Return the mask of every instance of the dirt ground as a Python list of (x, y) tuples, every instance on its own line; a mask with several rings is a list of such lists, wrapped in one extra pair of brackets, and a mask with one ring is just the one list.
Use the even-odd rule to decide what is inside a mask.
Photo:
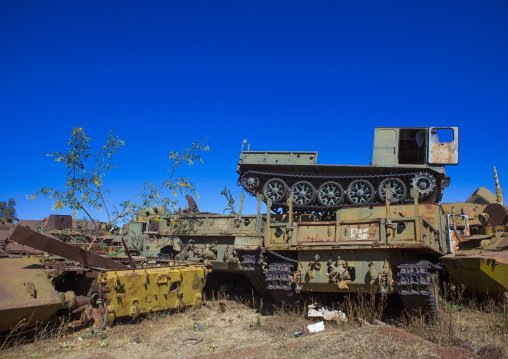
[[(508, 337), (504, 331), (496, 330), (502, 321), (494, 312), (492, 318), (484, 319), (490, 314), (477, 311), (451, 312), (450, 321), (445, 317), (442, 321), (445, 325), (431, 328), (421, 323), (407, 323), (403, 326), (387, 325), (381, 322), (370, 324), (366, 322), (350, 320), (346, 323), (326, 322), (324, 331), (317, 333), (309, 333), (306, 326), (317, 321), (308, 319), (304, 316), (279, 310), (267, 315), (261, 315), (249, 306), (240, 302), (226, 301), (222, 305), (217, 301), (208, 301), (206, 305), (198, 309), (170, 315), (153, 315), (134, 323), (127, 322), (119, 323), (108, 329), (87, 328), (55, 338), (39, 340), (5, 349), (0, 352), (1, 358), (81, 358), (85, 359), (172, 358), (324, 358), (451, 358), (455, 359), (470, 358), (504, 358)], [(441, 331), (451, 345), (442, 345), (443, 338), (427, 333), (432, 330)], [(434, 337), (434, 342), (426, 340)]]

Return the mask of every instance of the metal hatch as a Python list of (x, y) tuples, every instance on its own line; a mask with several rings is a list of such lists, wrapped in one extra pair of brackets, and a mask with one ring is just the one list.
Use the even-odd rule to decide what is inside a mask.
[(428, 135), (428, 141), (429, 145), (428, 150), (428, 164), (444, 165), (446, 164), (451, 165), (455, 165), (459, 163), (458, 148), (458, 127), (430, 127)]

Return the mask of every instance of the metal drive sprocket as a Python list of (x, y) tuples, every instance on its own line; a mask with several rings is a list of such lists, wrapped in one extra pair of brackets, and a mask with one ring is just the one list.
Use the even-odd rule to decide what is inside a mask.
[(240, 181), (244, 188), (245, 188), (249, 191), (254, 191), (258, 188), (259, 184), (259, 179), (256, 175), (248, 174), (244, 176), (243, 175)]
[(418, 189), (419, 195), (421, 197), (425, 197), (430, 195), (436, 188), (436, 181), (433, 175), (427, 172), (418, 172), (413, 178), (411, 182), (412, 187)]

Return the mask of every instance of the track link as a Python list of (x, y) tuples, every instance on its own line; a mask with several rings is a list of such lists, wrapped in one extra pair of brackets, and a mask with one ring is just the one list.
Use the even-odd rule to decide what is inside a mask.
[(289, 277), (291, 273), (290, 268), (292, 265), (288, 263), (273, 263), (269, 265), (268, 276), (266, 276), (262, 268), (263, 256), (259, 253), (255, 254), (244, 254), (242, 264), (243, 272), (254, 288), (262, 298), (279, 303), (283, 302), (290, 303), (295, 303), (298, 301), (299, 297), (288, 284), (290, 280)]
[(438, 318), (439, 280), (438, 270), (442, 269), (441, 265), (432, 263), (425, 260), (420, 262), (402, 264), (398, 266), (399, 272), (397, 273), (399, 290), (404, 308), (408, 313), (417, 312), (426, 315), (430, 315), (435, 318)]

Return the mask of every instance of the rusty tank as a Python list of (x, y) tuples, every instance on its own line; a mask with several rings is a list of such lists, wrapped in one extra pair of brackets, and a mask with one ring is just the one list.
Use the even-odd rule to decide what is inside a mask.
[(450, 225), (451, 253), (441, 258), (453, 284), (458, 287), (463, 287), (468, 292), (472, 292), (478, 295), (502, 295), (508, 292), (508, 213), (505, 206), (499, 203), (493, 203), (486, 206), (478, 216), (482, 224), (478, 226), (472, 225), (467, 218), (452, 219), (452, 224)]
[(332, 212), (342, 207), (353, 206), (362, 206), (384, 203), (386, 196), (386, 188), (390, 187), (393, 202), (403, 203), (411, 201), (409, 194), (410, 188), (416, 188), (421, 203), (435, 203), (440, 201), (444, 188), (449, 185), (450, 178), (446, 176), (445, 165), (458, 165), (458, 127), (427, 127), (399, 128), (383, 127), (375, 129), (372, 164), (363, 166), (325, 165), (317, 163), (318, 152), (250, 151), (250, 143), (245, 150), (246, 139), (244, 140), (237, 168), (239, 183), (249, 193), (253, 195), (262, 194), (265, 201), (271, 200), (274, 209), (280, 208), (283, 212), (288, 210), (287, 198), (292, 191), (294, 210), (316, 213)]
[(54, 320), (59, 311), (68, 311), (73, 310), (82, 305), (89, 303), (89, 298), (82, 296), (76, 296), (73, 291), (60, 292), (55, 289), (52, 282), (48, 277), (43, 265), (38, 257), (32, 256), (20, 256), (0, 254), (0, 269), (2, 276), (0, 283), (0, 331), (18, 330)]
[(452, 283), (478, 295), (505, 295), (508, 299), (508, 211), (504, 202), (497, 172), (493, 167), (496, 190), (496, 195), (482, 187), (473, 193), (467, 202), (472, 203), (490, 203), (481, 208), (481, 212), (476, 207), (474, 212), (464, 210), (465, 206), (460, 205), (461, 209), (460, 213), (452, 207), (452, 211), (447, 216), (450, 244), (450, 254), (441, 258), (451, 279)]
[(147, 256), (159, 256), (201, 263), (211, 268), (213, 274), (236, 273), (249, 281), (260, 295), (275, 302), (294, 302), (305, 296), (314, 296), (326, 293), (331, 297), (344, 293), (372, 293), (382, 295), (397, 294), (401, 296), (406, 309), (417, 310), (435, 315), (438, 297), (439, 274), (442, 269), (438, 259), (449, 252), (445, 212), (440, 205), (431, 203), (420, 203), (417, 189), (411, 189), (409, 203), (392, 203), (389, 188), (385, 202), (377, 206), (344, 207), (336, 210), (333, 216), (310, 213), (299, 213), (293, 210), (291, 195), (287, 200), (288, 211), (284, 213), (274, 213), (271, 200), (267, 199), (267, 213), (261, 213), (262, 195), (257, 195), (258, 209), (256, 214), (242, 214), (244, 194), (242, 193), (239, 212), (227, 215), (204, 212), (186, 213), (170, 213), (160, 208), (147, 208), (139, 213), (137, 219), (129, 223), (128, 244)]
[(61, 314), (65, 314), (72, 319), (69, 325), (83, 325), (94, 323), (101, 328), (110, 325), (118, 318), (128, 318), (135, 319), (141, 315), (162, 311), (181, 310), (188, 306), (200, 306), (202, 299), (202, 291), (209, 271), (203, 264), (192, 262), (159, 259), (148, 261), (146, 257), (134, 257), (126, 248), (126, 255), (111, 257), (89, 250), (81, 243), (68, 243), (59, 238), (47, 233), (39, 233), (20, 225), (2, 225), (0, 229), (0, 268), (2, 275), (0, 282), (0, 331), (20, 330), (53, 321)]

